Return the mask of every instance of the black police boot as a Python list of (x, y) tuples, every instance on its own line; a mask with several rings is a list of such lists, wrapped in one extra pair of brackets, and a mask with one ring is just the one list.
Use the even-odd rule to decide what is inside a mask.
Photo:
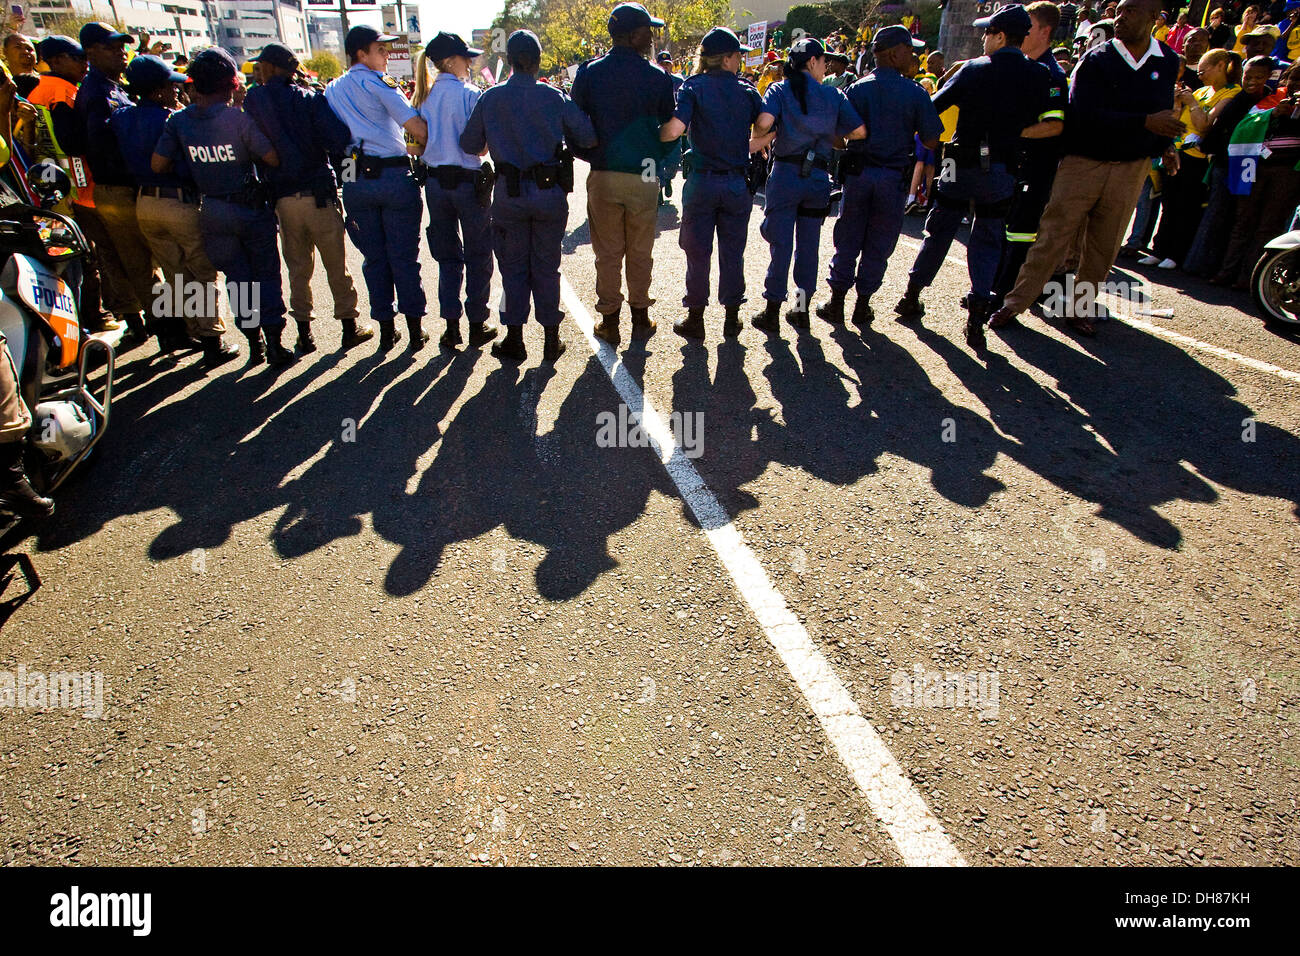
[(235, 345), (224, 342), (220, 335), (204, 337), (202, 341), (203, 351), (203, 363), (206, 369), (213, 369), (233, 359), (240, 353)]
[(508, 326), (504, 339), (491, 347), (491, 353), (497, 358), (510, 361), (521, 362), (525, 360), (527, 355), (523, 337), (523, 325)]
[(925, 305), (918, 299), (923, 287), (910, 280), (903, 297), (895, 307), (895, 311), (900, 322), (917, 322), (925, 313)]
[(499, 331), (496, 326), (489, 326), (484, 320), (470, 323), (469, 328), (468, 343), (470, 348), (478, 348), (495, 339)]
[(687, 318), (674, 323), (673, 329), (675, 333), (684, 338), (701, 340), (705, 338), (704, 313), (704, 308), (690, 308)]
[(875, 317), (869, 298), (865, 296), (859, 296), (855, 303), (851, 318), (851, 322), (856, 326), (863, 329), (870, 327)]
[(619, 320), (619, 312), (607, 314), (602, 314), (600, 322), (595, 325), (593, 332), (595, 336), (616, 347), (620, 343)]
[(632, 307), (630, 311), (632, 316), (631, 341), (644, 341), (652, 337), (657, 328), (657, 323), (649, 317), (648, 308), (640, 308)]
[(266, 353), (268, 364), (273, 368), (284, 368), (296, 361), (293, 353), (283, 346), (281, 341), (283, 326), (264, 329), (263, 333), (266, 340)]
[(356, 318), (342, 320), (342, 337), (341, 346), (342, 350), (348, 350), (373, 338), (375, 333), (370, 327), (358, 326)]
[(310, 321), (302, 321), (300, 320), (296, 322), (298, 331), (298, 336), (296, 347), (299, 353), (303, 355), (313, 353), (318, 349), (312, 333)]
[(390, 320), (380, 322), (380, 336), (379, 351), (385, 353), (391, 351), (402, 338), (400, 330), (396, 329), (395, 319), (388, 319)]
[(559, 337), (559, 324), (544, 327), (544, 345), (543, 360), (554, 363), (567, 349), (567, 345)]
[(446, 328), (440, 337), (439, 342), (440, 347), (445, 348), (453, 349), (463, 344), (463, 340), (460, 329), (460, 319), (446, 319), (447, 324)]
[[(806, 307), (804, 308), (793, 308), (787, 311), (785, 317), (791, 326), (801, 331), (809, 330), (811, 328), (809, 314)], [(803, 301), (807, 301), (806, 297)]]
[(816, 312), (819, 317), (830, 324), (842, 324), (844, 320), (844, 311), (846, 292), (832, 289), (832, 296), (830, 300), (817, 308)]
[(743, 325), (742, 321), (739, 316), (739, 305), (725, 306), (725, 317), (723, 329), (724, 336), (729, 337), (737, 337), (739, 334)]
[(779, 325), (781, 302), (766, 299), (764, 309), (751, 318), (751, 326), (769, 334), (779, 335), (780, 330)]
[(140, 344), (146, 341), (149, 335), (144, 318), (142, 313), (123, 314), (117, 318), (126, 325), (128, 330), (123, 336), (122, 343), (128, 347)]
[(968, 315), (965, 332), (965, 338), (968, 345), (977, 352), (985, 350), (986, 346), (986, 340), (984, 325), (993, 310), (991, 301), (971, 293), (968, 297)]
[(266, 353), (263, 342), (262, 332), (260, 328), (242, 330), (249, 342), (250, 354), (248, 366), (252, 367), (260, 365), (266, 362)]
[(54, 502), (49, 498), (40, 496), (31, 485), (23, 469), (23, 456), (26, 445), (26, 439), (0, 444), (0, 510), (24, 518), (48, 518), (54, 512)]
[[(413, 353), (418, 351), (429, 341), (430, 335), (422, 329), (422, 317), (406, 317), (407, 327), (410, 338), (409, 351)], [(459, 339), (459, 329), (456, 335)]]

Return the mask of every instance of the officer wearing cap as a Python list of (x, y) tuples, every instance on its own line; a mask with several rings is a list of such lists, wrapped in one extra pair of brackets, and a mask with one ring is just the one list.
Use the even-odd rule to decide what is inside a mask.
[(755, 130), (762, 146), (771, 143), (774, 160), (765, 189), (764, 219), (760, 231), (769, 245), (771, 257), (764, 288), (765, 308), (751, 320), (754, 326), (770, 334), (779, 334), (780, 309), (787, 296), (792, 256), (794, 260), (795, 301), (786, 318), (796, 329), (809, 329), (808, 307), (816, 285), (821, 224), (829, 213), (831, 186), (829, 170), (836, 138), (861, 139), (867, 134), (861, 119), (840, 90), (822, 85), (826, 69), (825, 50), (819, 39), (803, 38), (793, 44), (782, 69), (784, 79), (769, 86)]
[(1032, 24), (1023, 7), (1014, 3), (974, 23), (984, 30), (984, 56), (966, 62), (932, 99), (938, 113), (955, 105), (960, 107), (954, 141), (944, 149), (934, 205), (926, 220), (924, 241), (910, 272), (906, 293), (895, 308), (900, 321), (917, 321), (925, 312), (919, 293), (933, 281), (972, 202), (974, 209), (967, 259), (972, 291), (967, 296), (966, 340), (974, 349), (984, 348), (984, 323), (996, 308), (992, 290), (1001, 254), (1004, 218), (1015, 188), (1014, 159), (1021, 132), (1060, 106), (1049, 101), (1050, 78), (1046, 67), (1027, 58), (1020, 48)]
[(373, 337), (373, 330), (358, 326), (358, 294), (346, 263), (345, 232), (331, 156), (342, 156), (352, 136), (348, 127), (337, 117), (323, 94), (297, 83), (298, 59), (291, 50), (279, 43), (267, 43), (255, 60), (259, 83), (247, 92), (243, 106), (273, 146), (281, 164), (268, 170), (266, 178), (274, 205), (290, 285), (289, 309), (298, 327), (297, 350), (304, 355), (317, 350), (311, 326), (314, 300), (311, 282), (318, 250), (332, 296), (334, 317), (342, 326), (342, 349), (350, 349)]
[[(187, 80), (156, 56), (141, 54), (132, 59), (124, 74), (129, 90), (138, 104), (115, 111), (109, 121), (128, 167), (140, 185), (137, 201), (137, 216), (140, 229), (164, 275), (152, 301), (151, 313), (162, 352), (174, 351), (188, 344), (186, 331), (200, 340), (207, 368), (214, 368), (238, 356), (238, 349), (220, 338), (225, 330), (220, 312), (207, 307), (214, 297), (205, 293), (214, 288), (218, 276), (204, 249), (198, 210), (198, 196), (186, 165), (167, 172), (154, 172), (150, 162), (169, 115), (178, 108), (178, 86)], [(203, 295), (191, 294), (195, 288), (206, 290)]]
[(746, 180), (753, 126), (763, 108), (758, 91), (738, 78), (743, 54), (750, 52), (730, 29), (717, 26), (704, 35), (699, 50), (700, 61), (697, 73), (682, 83), (673, 117), (660, 128), (660, 139), (673, 141), (689, 130), (691, 141), (690, 166), (684, 189), (679, 244), (686, 254), (686, 289), (683, 301), (688, 317), (674, 324), (674, 332), (688, 339), (705, 338), (704, 312), (709, 300), (709, 279), (715, 231), (718, 239), (718, 301), (725, 308), (724, 336), (737, 336), (742, 326), (738, 311), (745, 300), (744, 254), (753, 199)]
[(673, 85), (666, 73), (646, 60), (653, 48), (653, 29), (664, 26), (639, 3), (622, 3), (612, 9), (606, 25), (614, 45), (609, 53), (580, 65), (572, 87), (573, 101), (591, 118), (599, 144), (588, 153), (578, 153), (592, 165), (587, 184), (588, 221), (595, 258), (597, 309), (601, 317), (594, 334), (611, 344), (618, 344), (624, 265), (626, 261), (627, 300), (632, 313), (632, 340), (649, 339), (657, 326), (649, 316), (653, 247), (657, 230), (659, 168), (670, 150), (659, 141), (658, 128), (671, 117), (674, 107)]
[(78, 122), (76, 152), (86, 159), (94, 181), (93, 204), (80, 219), (97, 251), (106, 307), (129, 326), (129, 338), (142, 342), (146, 334), (143, 312), (151, 300), (155, 278), (148, 245), (140, 232), (135, 209), (137, 184), (126, 166), (108, 122), (113, 110), (132, 105), (131, 101), (120, 81), (127, 64), (126, 46), (135, 40), (102, 22), (90, 22), (81, 27), (80, 44), (88, 57), (89, 69), (76, 94), (74, 109)]
[[(420, 161), (425, 165), (425, 196), (429, 214), (427, 234), (431, 255), (439, 266), (439, 312), (447, 324), (439, 344), (450, 349), (462, 344), (461, 315), (468, 315), (470, 347), (478, 348), (495, 338), (498, 330), (488, 324), (490, 287), (493, 269), (489, 207), (492, 171), (490, 164), (485, 168), (480, 156), (462, 150), (458, 142), (481, 93), (468, 81), (472, 60), (483, 52), (468, 46), (459, 35), (440, 31), (429, 41), (417, 69), (416, 108), (428, 127), (428, 140)], [(436, 72), (433, 83), (427, 86), (427, 64), (431, 62)]]
[[(659, 165), (660, 204), (664, 205), (673, 194), (672, 181), (682, 166), (683, 144), (679, 141), (673, 143), (667, 154)], [(674, 72), (672, 54), (667, 51), (661, 51), (656, 56), (655, 61), (668, 75), (673, 87), (674, 99), (677, 96), (684, 82), (684, 78)]]
[(554, 362), (566, 349), (559, 337), (561, 248), (568, 217), (567, 193), (573, 186), (571, 161), (559, 158), (566, 143), (584, 149), (596, 145), (596, 134), (588, 117), (559, 89), (536, 81), (542, 52), (536, 35), (520, 29), (509, 36), (505, 49), (511, 72), (507, 81), (485, 90), (476, 103), (458, 143), (463, 151), (477, 156), (489, 151), (497, 172), (491, 210), (493, 244), (502, 280), (504, 305), (501, 316), (507, 335), (491, 348), (494, 355), (514, 362), (527, 358), (522, 333), (532, 302), (545, 333), (543, 359)]
[(901, 230), (914, 161), (914, 144), (917, 136), (928, 150), (936, 148), (943, 125), (928, 95), (912, 78), (920, 67), (915, 50), (924, 47), (923, 41), (915, 40), (908, 29), (897, 24), (879, 29), (871, 43), (877, 69), (845, 91), (849, 102), (863, 119), (868, 132), (866, 140), (850, 143), (839, 167), (844, 189), (842, 213), (834, 229), (835, 250), (828, 276), (832, 299), (817, 310), (818, 316), (836, 325), (844, 320), (844, 305), (849, 288), (857, 287), (852, 323), (865, 328), (875, 317), (869, 300), (882, 284), (888, 261)]
[(427, 137), (427, 126), (386, 71), (390, 43), (397, 38), (364, 25), (350, 28), (344, 43), (351, 65), (345, 74), (331, 82), (324, 93), (329, 103), (351, 132), (350, 154), (343, 164), (343, 195), (349, 234), (363, 256), (363, 273), (369, 294), (371, 317), (381, 325), (380, 351), (390, 351), (402, 337), (393, 324), (397, 310), (405, 314), (413, 353), (429, 340), (421, 325), (427, 305), (419, 270), (419, 229), (422, 213), (420, 194), (403, 134), (407, 132), (422, 150)]
[(846, 54), (828, 51), (826, 55), (827, 65), (827, 74), (823, 80), (824, 85), (845, 91), (858, 77), (850, 70), (850, 59)]
[(285, 321), (276, 225), (267, 191), (257, 172), (255, 160), (274, 167), (280, 162), (270, 142), (247, 113), (231, 105), (239, 74), (234, 58), (220, 48), (208, 48), (196, 55), (187, 72), (195, 90), (190, 105), (168, 116), (150, 164), (155, 172), (169, 172), (179, 160), (187, 166), (201, 195), (200, 226), (208, 258), (226, 277), (230, 303), (241, 331), (250, 340), (250, 366), (266, 361), (276, 368), (293, 363), (293, 354), (280, 343)]

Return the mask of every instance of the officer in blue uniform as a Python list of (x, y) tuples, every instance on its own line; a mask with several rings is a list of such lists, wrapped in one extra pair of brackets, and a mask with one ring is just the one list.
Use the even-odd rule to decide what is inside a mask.
[(772, 130), (775, 134), (773, 166), (765, 188), (765, 216), (760, 230), (770, 247), (771, 258), (764, 286), (765, 309), (752, 319), (753, 326), (771, 334), (779, 334), (780, 306), (786, 300), (792, 255), (794, 259), (795, 304), (786, 317), (797, 330), (809, 329), (808, 307), (816, 285), (820, 234), (823, 221), (829, 213), (831, 187), (830, 168), (835, 141), (840, 136), (854, 141), (867, 135), (861, 119), (840, 90), (822, 85), (826, 70), (825, 49), (819, 40), (805, 37), (793, 43), (783, 69), (784, 79), (769, 86), (755, 130), (764, 146)]
[(427, 125), (386, 72), (388, 44), (398, 38), (365, 26), (354, 26), (346, 35), (345, 46), (351, 64), (346, 74), (331, 82), (324, 92), (329, 104), (351, 130), (350, 154), (343, 163), (343, 199), (346, 210), (348, 233), (363, 256), (363, 272), (369, 296), (371, 317), (380, 324), (380, 351), (390, 351), (402, 337), (393, 324), (398, 310), (406, 316), (412, 352), (418, 350), (428, 339), (421, 326), (426, 307), (418, 260), (422, 203), (403, 133), (408, 132), (422, 150), (427, 138)]
[(995, 309), (993, 286), (1001, 254), (1005, 216), (1015, 188), (1014, 161), (1021, 132), (1054, 109), (1049, 97), (1049, 75), (1046, 67), (1027, 58), (1020, 48), (1032, 25), (1029, 15), (1021, 5), (1004, 6), (993, 15), (974, 22), (984, 30), (984, 56), (969, 61), (933, 96), (933, 104), (940, 114), (953, 105), (960, 107), (954, 140), (944, 149), (933, 208), (926, 220), (924, 241), (910, 272), (906, 293), (895, 308), (900, 321), (917, 321), (925, 312), (919, 293), (933, 281), (972, 202), (975, 210), (966, 254), (972, 289), (967, 297), (966, 340), (974, 349), (984, 348), (984, 324)]
[(907, 28), (895, 24), (878, 30), (871, 44), (877, 68), (845, 91), (848, 100), (865, 122), (869, 134), (865, 141), (851, 143), (840, 161), (839, 174), (844, 186), (842, 213), (834, 229), (835, 251), (827, 278), (833, 298), (817, 310), (818, 316), (835, 325), (844, 321), (844, 304), (849, 287), (857, 286), (852, 322), (860, 327), (868, 326), (875, 317), (869, 300), (881, 285), (903, 223), (906, 197), (914, 166), (914, 144), (917, 136), (926, 148), (936, 149), (943, 125), (926, 92), (912, 78), (920, 68), (915, 49), (924, 48), (924, 41), (914, 39)]
[(568, 193), (573, 187), (571, 159), (557, 158), (565, 144), (589, 150), (597, 144), (591, 120), (562, 91), (537, 81), (542, 49), (535, 34), (521, 29), (509, 35), (506, 51), (512, 74), (506, 82), (486, 90), (477, 101), (459, 141), (460, 149), (476, 156), (488, 151), (497, 168), (491, 211), (493, 244), (502, 278), (504, 301), (502, 321), (507, 331), (504, 340), (492, 346), (493, 355), (515, 362), (527, 358), (522, 333), (530, 311), (530, 297), (544, 331), (544, 360), (554, 362), (566, 349), (559, 337), (561, 247), (568, 216)]
[(753, 200), (745, 176), (749, 164), (752, 129), (763, 109), (762, 99), (755, 88), (742, 82), (738, 76), (743, 54), (750, 52), (730, 29), (716, 26), (703, 37), (700, 45), (701, 71), (684, 82), (678, 92), (674, 115), (660, 129), (660, 140), (673, 141), (689, 130), (691, 141), (678, 242), (686, 254), (686, 291), (682, 302), (689, 315), (674, 325), (674, 332), (688, 339), (705, 338), (704, 312), (709, 300), (709, 279), (715, 230), (718, 238), (718, 299), (725, 309), (724, 336), (738, 336), (741, 326), (738, 310), (745, 300), (744, 255)]
[[(429, 212), (427, 236), (431, 253), (439, 268), (438, 296), (441, 316), (448, 323), (439, 343), (448, 349), (461, 345), (460, 315), (468, 315), (470, 347), (478, 348), (497, 337), (497, 328), (488, 325), (490, 287), (493, 268), (489, 211), (492, 168), (459, 147), (459, 138), (481, 93), (468, 81), (472, 60), (483, 52), (468, 46), (458, 34), (439, 32), (425, 46), (425, 60), (433, 64), (437, 73), (418, 109), (428, 128), (428, 141), (420, 162), (424, 163), (425, 197)], [(462, 307), (462, 287), (466, 296)]]
[[(659, 165), (658, 176), (661, 190), (660, 205), (664, 205), (673, 194), (672, 181), (682, 166), (683, 147), (680, 141), (672, 148)], [(671, 52), (662, 51), (656, 55), (655, 61), (668, 75), (672, 83), (674, 100), (678, 94), (684, 82), (684, 78), (673, 71), (673, 62)]]
[(212, 265), (226, 276), (230, 302), (237, 324), (250, 342), (250, 366), (266, 361), (276, 368), (293, 363), (293, 354), (281, 344), (285, 318), (276, 222), (264, 183), (258, 175), (255, 160), (276, 167), (280, 162), (270, 142), (248, 115), (231, 104), (239, 75), (235, 60), (221, 48), (209, 48), (196, 55), (187, 72), (195, 90), (189, 106), (168, 116), (151, 161), (154, 172), (167, 172), (180, 163), (186, 164), (201, 195), (199, 221), (205, 250)]

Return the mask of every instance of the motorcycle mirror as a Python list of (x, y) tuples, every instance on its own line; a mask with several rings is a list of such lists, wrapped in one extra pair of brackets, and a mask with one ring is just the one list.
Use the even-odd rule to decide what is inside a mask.
[(28, 172), (28, 181), (34, 193), (40, 198), (42, 207), (49, 208), (55, 205), (71, 192), (72, 187), (70, 178), (65, 170), (52, 160), (44, 160), (31, 166)]

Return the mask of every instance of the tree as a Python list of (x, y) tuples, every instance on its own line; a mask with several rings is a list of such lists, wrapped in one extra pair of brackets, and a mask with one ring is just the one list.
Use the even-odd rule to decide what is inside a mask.
[(321, 82), (328, 82), (342, 75), (343, 70), (340, 60), (335, 53), (328, 51), (318, 51), (301, 64), (304, 68), (316, 74)]

